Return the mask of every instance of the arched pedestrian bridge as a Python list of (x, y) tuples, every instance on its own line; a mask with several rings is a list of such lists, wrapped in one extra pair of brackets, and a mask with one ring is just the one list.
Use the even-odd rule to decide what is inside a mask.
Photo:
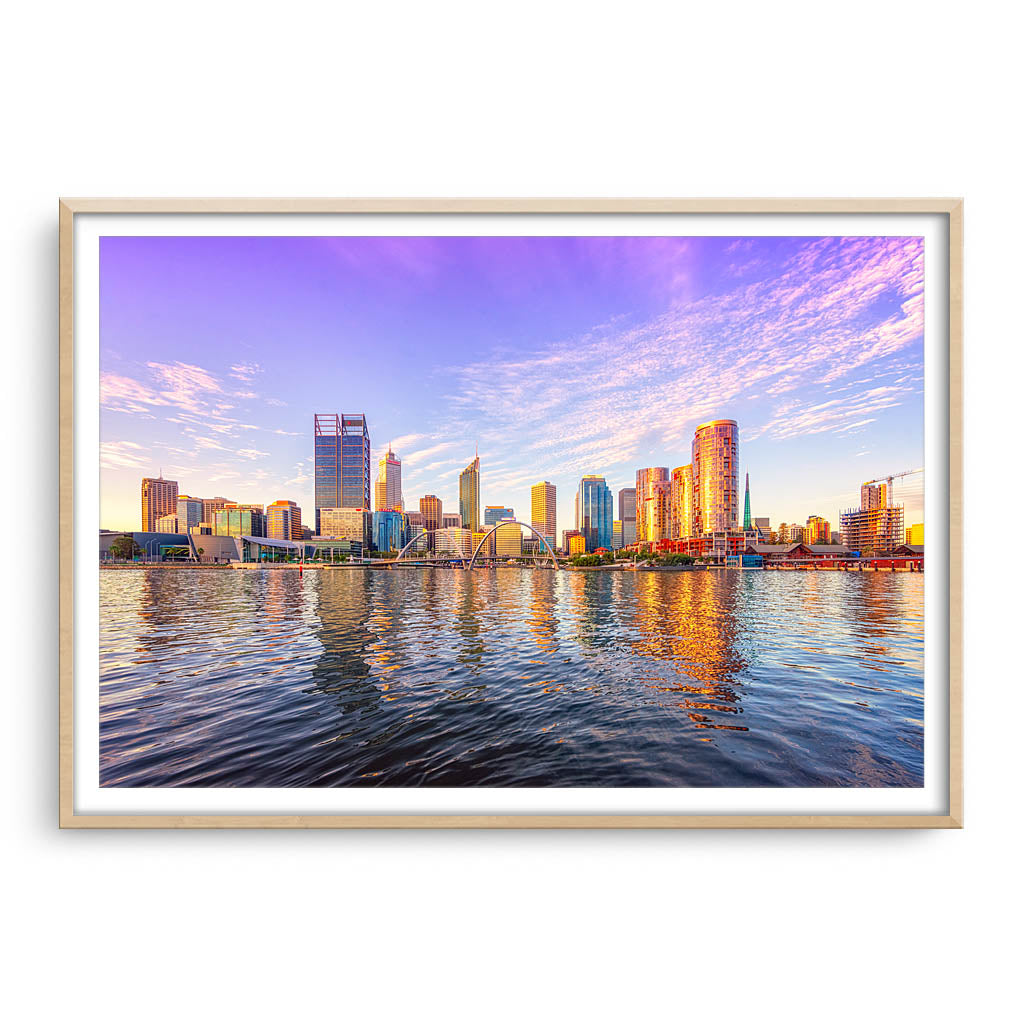
[(501, 527), (518, 527), (528, 530), (538, 539), (542, 553), (546, 554), (553, 568), (558, 569), (559, 565), (554, 552), (545, 537), (535, 530), (532, 525), (514, 520), (504, 520), (487, 529), (484, 535), (475, 546), (466, 543), (466, 531), (455, 528), (442, 528), (422, 533), (411, 539), (396, 556), (395, 563), (457, 565), (470, 570), (480, 562), (495, 562), (532, 556), (519, 554), (499, 554), (490, 547), (481, 554), (487, 544)]

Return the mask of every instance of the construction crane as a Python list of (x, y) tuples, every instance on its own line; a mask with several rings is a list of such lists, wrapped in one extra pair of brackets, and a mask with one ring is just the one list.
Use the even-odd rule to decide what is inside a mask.
[(865, 481), (862, 486), (870, 486), (883, 483), (886, 485), (885, 498), (886, 504), (892, 504), (893, 484), (894, 480), (924, 472), (923, 467), (912, 470), (903, 471), (887, 475), (888, 477)]

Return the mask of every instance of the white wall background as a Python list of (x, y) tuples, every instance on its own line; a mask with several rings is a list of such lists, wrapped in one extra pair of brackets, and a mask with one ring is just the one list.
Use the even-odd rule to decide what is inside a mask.
[[(1021, 405), (1020, 9), (987, 3), (504, 4), (206, 3), (32, 4), (5, 10), (2, 76), (4, 205), (0, 315), (6, 385), (2, 406), (9, 530), (27, 515), (34, 532), (13, 534), (19, 558), (5, 574), (3, 722), (5, 1004), (15, 1020), (472, 1020), (919, 1020), (990, 1019), (1012, 1012), (1020, 917), (1019, 768), (1022, 670), (1014, 647), (1020, 574), (986, 530), (1000, 523), (1019, 535), (1019, 432), (1009, 418)], [(67, 195), (965, 195), (967, 200), (967, 829), (954, 833), (460, 834), (60, 833), (56, 830), (56, 560), (50, 541), (56, 506), (57, 196)]]

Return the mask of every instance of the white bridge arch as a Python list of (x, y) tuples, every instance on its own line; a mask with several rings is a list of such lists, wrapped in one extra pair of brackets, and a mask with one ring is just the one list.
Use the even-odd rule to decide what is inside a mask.
[(554, 568), (559, 569), (557, 559), (546, 538), (530, 524), (520, 522), (516, 520), (505, 520), (491, 526), (477, 545), (469, 562), (468, 569), (474, 568), (476, 558), (487, 539), (501, 527), (514, 525), (527, 528), (538, 538), (550, 557)]
[[(546, 538), (529, 524), (513, 520), (505, 520), (490, 527), (477, 545), (468, 561), (467, 569), (472, 569), (479, 553), (490, 537), (502, 526), (513, 526), (524, 527), (537, 537), (550, 558), (554, 569), (560, 568), (557, 559)], [(431, 550), (424, 552), (422, 556), (412, 555), (418, 561), (439, 561), (450, 562), (461, 561), (464, 565), (468, 559), (464, 551), (456, 551), (452, 545), (446, 545), (446, 550), (440, 553), (436, 546)], [(438, 538), (445, 539), (446, 528), (440, 528), (416, 535), (405, 544), (395, 557), (395, 562), (400, 561), (413, 546), (426, 541), (431, 537), (435, 537), (435, 545)]]

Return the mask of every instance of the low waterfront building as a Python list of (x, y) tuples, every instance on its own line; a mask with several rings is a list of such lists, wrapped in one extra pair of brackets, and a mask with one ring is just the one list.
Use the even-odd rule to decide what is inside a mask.
[(575, 532), (568, 539), (568, 555), (573, 556), (585, 554), (587, 546), (585, 537), (580, 532)]
[(449, 555), (455, 557), (469, 558), (473, 555), (472, 530), (459, 526), (451, 526), (440, 529), (436, 535), (436, 554), (440, 556)]
[(229, 504), (213, 514), (213, 535), (240, 537), (244, 535), (266, 537), (266, 518), (261, 506), (247, 506), (235, 504)]
[(482, 527), (478, 530), (472, 532), (472, 540), (473, 548), (474, 552), (483, 541), (483, 545), (480, 549), (480, 557), (485, 558), (494, 557), (495, 551), (495, 534), (490, 532), (490, 527)]

